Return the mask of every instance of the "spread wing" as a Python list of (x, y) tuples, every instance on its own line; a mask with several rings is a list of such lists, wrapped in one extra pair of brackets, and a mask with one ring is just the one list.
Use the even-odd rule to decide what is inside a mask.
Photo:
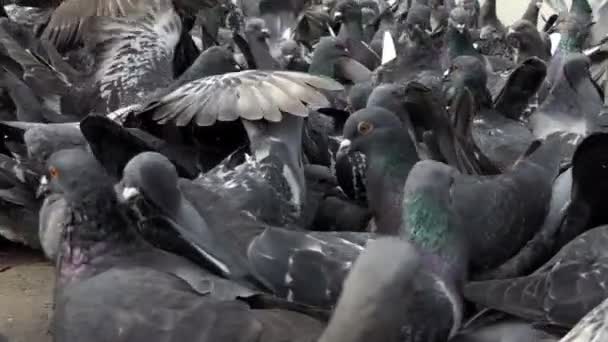
[(342, 85), (335, 81), (328, 78), (299, 72), (249, 70), (208, 77), (190, 82), (176, 89), (159, 100), (149, 104), (146, 108), (139, 112), (138, 116), (144, 114), (151, 115), (152, 119), (160, 123), (174, 122), (178, 126), (184, 126), (192, 122), (199, 126), (211, 126), (217, 121), (233, 121), (239, 118), (250, 120), (257, 120), (264, 119), (274, 122), (281, 121), (283, 113), (304, 117), (308, 115), (308, 106), (325, 107), (329, 105), (327, 98), (318, 90), (338, 91), (343, 89)]

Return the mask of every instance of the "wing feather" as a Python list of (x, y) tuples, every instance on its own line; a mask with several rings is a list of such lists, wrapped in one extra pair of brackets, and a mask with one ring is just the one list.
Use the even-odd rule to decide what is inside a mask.
[[(121, 18), (101, 17), (91, 18), (87, 23), (87, 45), (94, 53), (96, 59), (97, 69), (94, 78), (99, 86), (102, 103), (97, 109), (98, 112), (110, 112), (118, 108), (141, 102), (146, 97), (155, 91), (170, 84), (173, 74), (172, 69), (173, 55), (181, 33), (181, 21), (169, 0), (151, 0), (146, 12), (137, 16)], [(113, 96), (117, 99), (116, 104), (109, 101)]]
[(327, 106), (329, 102), (319, 89), (336, 91), (344, 89), (339, 83), (328, 78), (297, 72), (248, 70), (207, 77), (187, 83), (160, 98), (158, 102), (147, 107), (137, 114), (142, 116), (146, 113), (155, 121), (163, 124), (173, 120), (177, 126), (187, 125), (194, 118), (195, 124), (202, 126), (211, 125), (217, 121), (233, 121), (239, 118), (250, 120), (257, 120), (264, 119), (274, 122), (279, 122), (282, 118), (282, 112), (297, 116), (304, 117), (308, 116), (308, 106)]
[(87, 18), (96, 16), (119, 17), (123, 17), (138, 13), (150, 2), (146, 0), (65, 0), (53, 13), (48, 24), (43, 33), (42, 37), (50, 41), (56, 46), (61, 49), (69, 47), (81, 40), (83, 36), (83, 25)]

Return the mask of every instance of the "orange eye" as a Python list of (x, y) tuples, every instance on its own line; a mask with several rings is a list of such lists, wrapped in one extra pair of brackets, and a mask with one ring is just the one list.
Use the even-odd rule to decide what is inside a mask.
[(50, 167), (49, 170), (49, 175), (52, 177), (50, 178), (55, 178), (59, 176), (59, 171), (54, 167)]
[(359, 133), (363, 135), (365, 135), (369, 133), (374, 129), (373, 124), (370, 124), (372, 123), (365, 121), (363, 121), (359, 123), (357, 127)]

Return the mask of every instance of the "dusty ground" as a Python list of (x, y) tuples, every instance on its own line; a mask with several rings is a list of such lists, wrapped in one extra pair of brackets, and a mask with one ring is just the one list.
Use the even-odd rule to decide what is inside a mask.
[[(48, 333), (48, 325), (52, 304), (53, 270), (50, 264), (44, 261), (40, 254), (20, 248), (3, 244), (0, 240), (0, 332), (8, 337), (8, 342), (41, 342), (52, 341)], [(520, 17), (524, 10), (528, 0), (508, 1), (497, 1), (499, 16), (507, 25)]]
[(53, 267), (43, 259), (40, 254), (29, 250), (4, 243), (0, 240), (0, 332), (7, 337), (9, 342), (41, 342), (52, 341), (47, 332), (52, 303)]

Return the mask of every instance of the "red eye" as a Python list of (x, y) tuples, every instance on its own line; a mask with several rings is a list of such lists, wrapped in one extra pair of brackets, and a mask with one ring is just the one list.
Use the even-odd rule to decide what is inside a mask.
[(56, 168), (51, 166), (49, 169), (49, 174), (51, 177), (52, 178), (57, 178), (59, 176), (59, 172)]
[(374, 126), (370, 122), (364, 121), (363, 121), (359, 123), (357, 127), (359, 133), (363, 135), (365, 135), (369, 133), (373, 130)]

